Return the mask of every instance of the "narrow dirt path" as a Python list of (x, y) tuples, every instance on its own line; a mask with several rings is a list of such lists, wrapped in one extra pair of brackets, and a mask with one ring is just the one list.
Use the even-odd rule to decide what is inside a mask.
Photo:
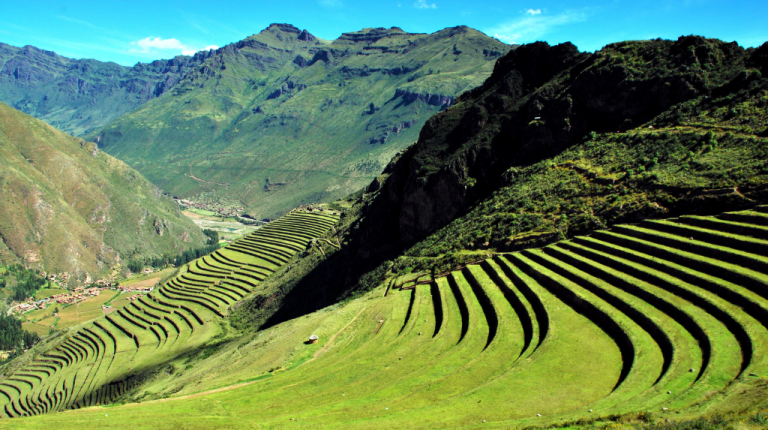
[(340, 334), (353, 322), (358, 318), (367, 307), (368, 306), (364, 306), (357, 315), (331, 337), (325, 345), (312, 356), (314, 357), (303, 364), (305, 364), (312, 361), (318, 357), (327, 350), (330, 345), (332, 344), (339, 334)]

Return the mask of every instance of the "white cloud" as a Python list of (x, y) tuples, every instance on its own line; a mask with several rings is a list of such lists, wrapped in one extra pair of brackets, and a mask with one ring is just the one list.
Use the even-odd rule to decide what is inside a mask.
[(197, 52), (203, 50), (218, 49), (219, 47), (215, 45), (210, 45), (202, 49), (187, 45), (174, 38), (167, 39), (163, 39), (159, 37), (147, 37), (138, 41), (130, 42), (131, 45), (136, 47), (129, 50), (130, 53), (141, 54), (166, 54), (175, 52), (185, 55), (193, 55)]
[(339, 8), (343, 6), (343, 3), (339, 0), (319, 0), (319, 4), (324, 7), (331, 8)]
[(184, 50), (188, 48), (175, 38), (167, 39), (163, 39), (159, 37), (148, 37), (137, 41), (131, 42), (131, 45), (137, 46), (138, 48), (131, 49), (131, 52), (142, 53), (149, 53), (158, 50)]
[(553, 28), (559, 26), (574, 22), (583, 21), (587, 18), (587, 14), (582, 11), (570, 11), (555, 15), (541, 14), (539, 9), (532, 13), (528, 9), (524, 16), (498, 25), (487, 30), (486, 33), (508, 44), (525, 43), (539, 40)]
[(533, 15), (537, 15), (541, 14), (541, 9), (529, 9), (525, 11), (526, 14)]
[(431, 3), (431, 4), (427, 3), (427, 0), (417, 0), (415, 4), (414, 2), (414, 7), (418, 9), (436, 9), (437, 7), (435, 3)]

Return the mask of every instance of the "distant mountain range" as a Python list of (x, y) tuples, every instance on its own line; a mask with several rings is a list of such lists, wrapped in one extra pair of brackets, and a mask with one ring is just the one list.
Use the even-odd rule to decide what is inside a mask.
[(193, 197), (204, 193), (243, 203), (251, 214), (259, 218), (273, 218), (300, 204), (338, 198), (363, 187), (384, 168), (394, 154), (417, 139), (420, 128), (435, 113), (453, 104), (459, 94), (482, 83), (491, 73), (496, 59), (513, 48), (468, 27), (449, 28), (432, 34), (407, 33), (399, 28), (379, 28), (344, 34), (336, 40), (327, 42), (289, 24), (273, 24), (258, 34), (214, 51), (129, 67), (89, 60), (70, 60), (36, 48), (0, 46), (0, 99), (61, 129), (99, 143), (99, 147), (131, 165), (164, 190), (180, 197)]
[(18, 48), (0, 42), (0, 100), (17, 109), (41, 119), (61, 130), (76, 136), (80, 136), (110, 121), (174, 87), (190, 69), (201, 63), (210, 52), (200, 52), (194, 57), (180, 56), (170, 60), (158, 60), (148, 64), (139, 63), (131, 67), (89, 59), (71, 59), (31, 46)]
[(137, 255), (144, 257), (164, 255), (175, 256), (184, 250), (203, 246), (204, 235), (192, 222), (181, 214), (177, 205), (137, 172), (122, 162), (100, 151), (94, 143), (67, 135), (40, 121), (0, 103), (0, 248), (0, 261), (7, 263), (23, 262), (25, 266), (50, 273), (67, 274), (67, 282), (77, 285), (89, 279), (93, 281), (110, 274), (117, 263)]

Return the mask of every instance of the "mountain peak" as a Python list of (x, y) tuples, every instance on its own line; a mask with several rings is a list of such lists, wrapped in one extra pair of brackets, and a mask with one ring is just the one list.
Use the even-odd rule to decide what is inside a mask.
[(355, 42), (374, 42), (386, 37), (418, 35), (420, 33), (408, 33), (398, 27), (392, 27), (388, 29), (381, 27), (376, 28), (365, 28), (356, 32), (344, 33), (336, 40), (345, 40)]
[(298, 45), (306, 45), (306, 42), (324, 43), (322, 40), (309, 33), (306, 29), (302, 30), (291, 24), (283, 23), (272, 23), (266, 28), (258, 33), (245, 40), (256, 40), (260, 42), (265, 43), (271, 46), (279, 46), (288, 43), (305, 42)]
[(291, 24), (283, 23), (272, 23), (263, 31), (272, 30), (276, 30), (299, 34), (303, 32), (299, 29)]

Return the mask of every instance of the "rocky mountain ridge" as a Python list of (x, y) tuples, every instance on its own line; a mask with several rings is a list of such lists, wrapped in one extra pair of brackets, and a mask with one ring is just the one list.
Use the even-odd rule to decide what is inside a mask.
[(522, 46), (499, 60), (492, 75), (484, 85), (462, 95), (454, 107), (431, 118), (421, 131), (418, 143), (385, 171), (389, 177), (380, 194), (380, 208), (394, 215), (389, 225), (396, 225), (397, 236), (406, 244), (418, 241), (445, 224), (498, 186), (504, 172), (512, 167), (526, 166), (555, 155), (584, 138), (590, 132), (612, 132), (636, 128), (676, 104), (710, 94), (733, 79), (760, 55), (760, 51), (742, 49), (737, 44), (691, 36), (672, 41), (623, 42), (609, 45), (594, 54), (580, 52), (570, 43), (553, 46), (540, 42)]
[(138, 63), (132, 67), (89, 59), (70, 59), (52, 52), (31, 46), (15, 47), (0, 42), (0, 100), (19, 110), (39, 118), (67, 133), (80, 136), (132, 110), (151, 99), (158, 97), (178, 84), (186, 73), (213, 54), (209, 51), (202, 51), (192, 56), (180, 56), (167, 60), (157, 60), (150, 63)]
[[(86, 136), (104, 150), (128, 162), (163, 189), (177, 196), (188, 197), (206, 193), (241, 201), (255, 218), (273, 218), (298, 205), (331, 199), (348, 194), (370, 182), (374, 172), (383, 168), (392, 155), (415, 140), (419, 128), (432, 114), (453, 104), (459, 94), (481, 83), (491, 72), (496, 58), (513, 48), (468, 27), (449, 28), (432, 34), (408, 33), (396, 27), (368, 29), (345, 34), (333, 41), (322, 40), (289, 24), (273, 24), (258, 34), (220, 48), (163, 95)], [(267, 178), (287, 185), (267, 193), (261, 185)]]
[(687, 214), (711, 214), (767, 203), (768, 166), (765, 161), (768, 138), (768, 81), (763, 77), (768, 69), (768, 43), (757, 49), (696, 36), (674, 39), (614, 43), (594, 53), (579, 52), (570, 42), (554, 46), (541, 42), (521, 46), (500, 58), (486, 83), (458, 97), (455, 105), (431, 117), (421, 130), (418, 141), (395, 156), (380, 175), (363, 191), (336, 204), (347, 208), (339, 228), (343, 250), (281, 288), (282, 297), (269, 309), (247, 308), (255, 321), (277, 311), (267, 324), (327, 306), (340, 298), (375, 287), (389, 278), (423, 270), (441, 274), (496, 252), (534, 247), (620, 223)]

